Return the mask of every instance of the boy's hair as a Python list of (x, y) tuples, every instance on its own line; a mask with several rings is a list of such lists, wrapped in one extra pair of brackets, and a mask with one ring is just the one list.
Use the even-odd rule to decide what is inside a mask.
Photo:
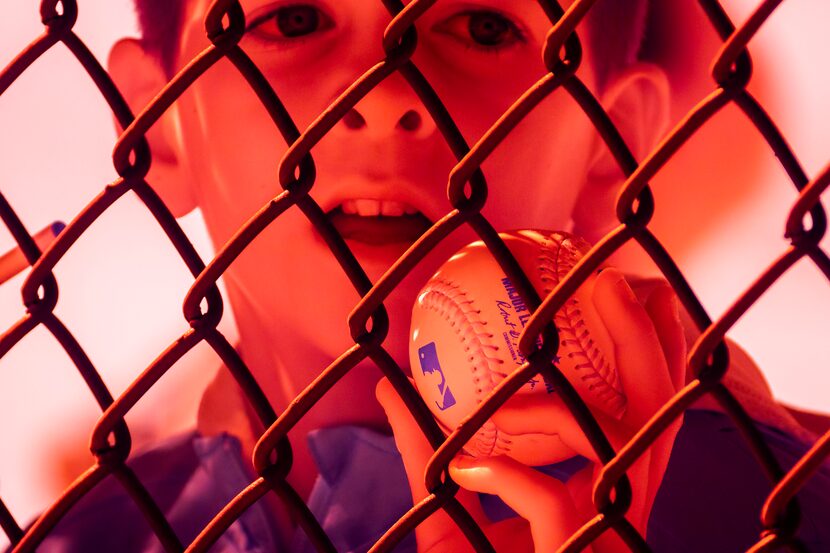
[[(598, 0), (586, 17), (586, 39), (596, 74), (597, 86), (600, 90), (611, 74), (626, 67), (637, 60), (646, 35), (649, 0)], [(158, 56), (167, 74), (171, 77), (175, 70), (175, 56), (181, 24), (184, 0), (134, 0), (143, 44), (146, 50)]]

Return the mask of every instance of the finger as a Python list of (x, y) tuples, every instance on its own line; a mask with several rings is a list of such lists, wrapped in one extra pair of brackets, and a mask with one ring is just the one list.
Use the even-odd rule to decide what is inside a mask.
[(624, 391), (627, 396), (627, 408), (623, 420), (638, 430), (674, 392), (657, 332), (645, 309), (639, 302), (620, 271), (610, 268), (600, 272), (595, 281), (592, 300), (615, 345), (615, 360)]
[[(392, 429), (397, 449), (400, 452), (409, 483), (414, 505), (425, 498), (428, 494), (424, 481), (425, 468), (434, 451), (409, 410), (387, 378), (381, 378), (376, 387), (376, 397), (386, 414)], [(456, 525), (442, 509), (434, 513), (416, 528), (416, 538), (420, 551), (426, 551), (436, 543), (445, 539), (448, 534), (460, 533)], [(461, 489), (456, 497), (477, 521), (483, 521), (485, 517), (477, 497)]]
[(463, 455), (456, 457), (450, 464), (450, 474), (455, 481), (468, 490), (497, 495), (520, 516), (529, 522), (536, 553), (556, 551), (580, 525), (579, 517), (573, 501), (565, 485), (558, 480), (530, 468), (506, 456), (476, 458)]
[(653, 290), (646, 303), (646, 310), (656, 330), (666, 360), (671, 381), (675, 392), (683, 388), (686, 381), (686, 363), (687, 345), (679, 313), (679, 305), (676, 294), (668, 283), (663, 283)]
[[(674, 387), (659, 335), (649, 314), (637, 299), (621, 272), (615, 269), (607, 269), (598, 275), (593, 292), (593, 301), (615, 345), (615, 359), (624, 390), (627, 395), (627, 410), (623, 420), (634, 431), (639, 430), (674, 394)], [(661, 436), (649, 450), (640, 456), (626, 472), (631, 480), (633, 493), (629, 514), (638, 529), (644, 530), (657, 487), (662, 478), (672, 442)], [(619, 436), (625, 441), (631, 436)], [(658, 459), (652, 459), (656, 451)]]
[[(652, 291), (646, 302), (646, 309), (657, 331), (667, 364), (669, 373), (675, 393), (684, 387), (686, 379), (686, 341), (679, 313), (679, 306), (675, 292), (668, 283), (663, 283)], [(652, 446), (648, 472), (649, 478), (649, 485), (644, 507), (646, 512), (650, 511), (669, 462), (673, 442), (682, 422), (681, 417), (663, 431)]]
[(579, 454), (597, 463), (598, 457), (582, 429), (560, 396), (556, 394), (516, 394), (507, 400), (491, 419), (501, 431), (514, 436), (533, 434), (540, 434), (558, 437), (562, 444), (562, 459)]

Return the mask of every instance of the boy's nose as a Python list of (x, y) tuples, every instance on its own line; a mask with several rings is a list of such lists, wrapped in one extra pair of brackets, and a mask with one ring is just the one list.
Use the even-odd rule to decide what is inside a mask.
[[(417, 110), (409, 109), (398, 118), (394, 125), (395, 129), (407, 132), (418, 133), (424, 125), (424, 118)], [(347, 128), (354, 130), (358, 130), (368, 126), (366, 118), (356, 108), (352, 108), (343, 118), (343, 122)], [(373, 125), (389, 127), (388, 121), (375, 121)], [(388, 118), (383, 115), (383, 119)], [(381, 120), (381, 117), (376, 118)]]
[(412, 91), (405, 92), (398, 90), (396, 95), (392, 90), (373, 90), (343, 117), (342, 122), (345, 127), (353, 131), (363, 132), (381, 139), (386, 139), (398, 136), (418, 139), (430, 136), (435, 132), (436, 126), (431, 116)]

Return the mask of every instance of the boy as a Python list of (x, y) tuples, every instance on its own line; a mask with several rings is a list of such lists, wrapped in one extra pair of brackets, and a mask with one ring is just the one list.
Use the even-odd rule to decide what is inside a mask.
[[(319, 175), (311, 192), (374, 282), (428, 226), (450, 211), (445, 192), (447, 175), (456, 162), (427, 112), (401, 76), (394, 74), (369, 93), (312, 151)], [(367, 361), (348, 374), (303, 418), (290, 435), (295, 457), (289, 482), (310, 505), (339, 550), (364, 551), (409, 507), (408, 480), (416, 501), (424, 496), (420, 476), (426, 452), (398, 400), (382, 382), (374, 398), (379, 371)], [(223, 275), (240, 334), (238, 350), (279, 413), (317, 374), (352, 345), (345, 318), (359, 298), (325, 244), (298, 209), (290, 209), (269, 226)], [(286, 145), (248, 85), (225, 60), (201, 77), (147, 135), (155, 158), (148, 179), (177, 217), (199, 206), (218, 250), (254, 212), (280, 192), (275, 170)], [(484, 214), (498, 230), (525, 228), (569, 229), (594, 241), (614, 224), (612, 205), (622, 175), (590, 123), (573, 101), (560, 91), (547, 98), (482, 165), (490, 187)], [(545, 71), (539, 55), (550, 22), (537, 3), (496, 0), (436, 2), (418, 21), (418, 47), (413, 58), (471, 144)], [(249, 28), (241, 44), (270, 82), (302, 130), (352, 81), (382, 58), (381, 37), (390, 17), (379, 1), (353, 0), (295, 2), (254, 0), (242, 2)], [(250, 480), (250, 453), (262, 431), (226, 369), (220, 371), (201, 402), (197, 436), (189, 436), (139, 457), (135, 467), (186, 544)], [(598, 95), (640, 160), (665, 128), (668, 87), (660, 68), (634, 61), (645, 19), (645, 1), (598, 2), (587, 24), (582, 78)], [(645, 307), (636, 300), (618, 271), (604, 271), (595, 298), (618, 346), (638, 351), (621, 369), (630, 403), (644, 408), (618, 438), (635, 429), (683, 384), (684, 343), (671, 292), (663, 284), (644, 291)], [(176, 70), (207, 46), (203, 22), (208, 0), (137, 1), (145, 40), (121, 40), (111, 51), (109, 70), (135, 112), (147, 104)], [(509, 486), (537, 476), (514, 464), (485, 463), (480, 466), (454, 465), (457, 480), (472, 490), (495, 492), (532, 523), (530, 528), (510, 522), (492, 529), (497, 542), (518, 528), (523, 545), (554, 548), (584, 521), (584, 505), (575, 506), (551, 479), (536, 480), (527, 502), (542, 501), (581, 515), (546, 525), (562, 532), (547, 533)], [(82, 550), (91, 538), (102, 548), (142, 550), (159, 546), (147, 529), (131, 518), (135, 508), (103, 485), (63, 520), (50, 540), (66, 540)], [(652, 467), (636, 479), (635, 525), (661, 551), (750, 545), (759, 531), (735, 531), (736, 538), (691, 542), (666, 521), (679, 518), (677, 503), (659, 523), (648, 520), (678, 429), (674, 428), (651, 451)], [(224, 551), (303, 550), (309, 546), (270, 493), (267, 505), (254, 505), (220, 540)], [(442, 243), (385, 301), (391, 324), (385, 348), (406, 369), (409, 313), (418, 289), (441, 261), (476, 236), (464, 228)], [(454, 551), (463, 546), (439, 512), (418, 531), (418, 550)], [(765, 420), (796, 432), (795, 423), (761, 392), (771, 414)], [(568, 417), (551, 404), (558, 428), (573, 426)], [(748, 367), (746, 374), (752, 390), (766, 392)], [(385, 429), (392, 423), (404, 466)], [(583, 487), (590, 483), (590, 468), (578, 472)], [(596, 547), (618, 547), (611, 535)], [(96, 525), (84, 524), (84, 514), (96, 514)], [(707, 424), (732, 428), (724, 417)], [(741, 512), (751, 519), (759, 511), (745, 506)], [(573, 439), (573, 453), (590, 453)]]

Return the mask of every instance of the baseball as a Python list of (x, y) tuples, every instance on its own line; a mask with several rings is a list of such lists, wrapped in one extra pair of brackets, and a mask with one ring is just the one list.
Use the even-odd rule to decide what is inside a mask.
[[(413, 311), (410, 339), (410, 360), (415, 386), (447, 434), (476, 408), (497, 384), (526, 361), (518, 350), (518, 339), (531, 313), (484, 243), (479, 240), (463, 248), (441, 266), (419, 293)], [(591, 276), (553, 317), (560, 339), (560, 346), (554, 362), (589, 405), (610, 416), (620, 418), (625, 412), (626, 400), (615, 365), (613, 343), (591, 300), (595, 276)], [(500, 234), (541, 297), (546, 297), (590, 247), (584, 240), (564, 232), (520, 230)], [(572, 456), (572, 452), (554, 435), (526, 434), (512, 435), (500, 430), (490, 419), (465, 446), (465, 451), (474, 456), (508, 455), (529, 465), (547, 464)], [(517, 393), (556, 393), (538, 374), (526, 383)]]

